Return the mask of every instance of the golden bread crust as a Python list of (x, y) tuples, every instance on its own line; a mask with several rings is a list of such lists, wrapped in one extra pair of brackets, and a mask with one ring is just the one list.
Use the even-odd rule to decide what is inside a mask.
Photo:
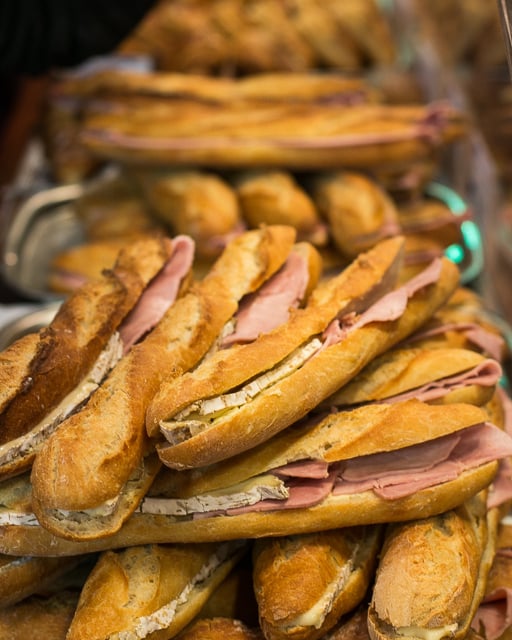
[(24, 381), (23, 391), (13, 398), (0, 417), (0, 443), (4, 443), (26, 433), (36, 424), (72, 390), (76, 387), (91, 368), (113, 333), (126, 315), (136, 303), (145, 287), (163, 266), (170, 253), (169, 239), (153, 237), (128, 245), (121, 253), (112, 270), (104, 272), (101, 279), (85, 285), (64, 301), (50, 325), (39, 333), (39, 342), (29, 366), (29, 374)]

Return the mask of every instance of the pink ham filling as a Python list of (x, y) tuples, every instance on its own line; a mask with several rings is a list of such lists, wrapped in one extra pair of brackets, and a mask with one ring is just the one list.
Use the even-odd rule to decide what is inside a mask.
[(160, 321), (167, 310), (176, 299), (182, 281), (191, 268), (194, 256), (194, 241), (187, 236), (176, 236), (172, 241), (172, 254), (163, 268), (150, 283), (135, 306), (123, 322), (119, 330), (125, 354), (144, 335), (153, 328)]
[(305, 294), (308, 282), (308, 268), (306, 260), (296, 252), (292, 252), (283, 267), (256, 292), (245, 297), (242, 301), (236, 316), (236, 329), (222, 340), (222, 347), (227, 347), (236, 343), (246, 343), (255, 340), (259, 335), (270, 331), (288, 320), (290, 309), (298, 307)]
[[(250, 506), (228, 509), (221, 513), (229, 515), (297, 508), (308, 508), (320, 503), (330, 495), (352, 495), (371, 490), (384, 500), (393, 500), (413, 495), (418, 491), (454, 479), (464, 471), (512, 455), (512, 437), (489, 423), (482, 423), (431, 441), (411, 446), (398, 451), (377, 453), (330, 465), (322, 461), (300, 461), (272, 470), (275, 475), (284, 478), (289, 489), (289, 498), (282, 500), (264, 500)], [(214, 512), (202, 516), (219, 514)]]
[(437, 381), (432, 381), (416, 389), (389, 397), (379, 401), (386, 403), (391, 403), (406, 400), (412, 398), (416, 398), (422, 401), (427, 402), (441, 398), (451, 391), (472, 385), (476, 385), (484, 387), (488, 386), (493, 387), (498, 383), (502, 374), (502, 369), (498, 362), (489, 359), (482, 362), (470, 370), (460, 374), (444, 378)]
[(512, 590), (504, 587), (497, 589), (483, 599), (471, 624), (472, 629), (479, 633), (483, 627), (486, 640), (495, 640), (501, 636), (512, 624)]
[(402, 316), (407, 306), (408, 300), (419, 290), (438, 281), (441, 272), (442, 264), (441, 259), (435, 259), (426, 269), (403, 285), (387, 294), (357, 317), (353, 315), (335, 319), (324, 332), (323, 348), (327, 347), (342, 341), (349, 332), (362, 327), (372, 322), (382, 322), (396, 320)]
[(438, 335), (442, 335), (447, 332), (452, 331), (460, 332), (465, 334), (467, 339), (482, 351), (496, 360), (501, 361), (505, 346), (505, 342), (503, 338), (497, 334), (492, 333), (473, 323), (447, 323), (434, 328), (418, 332), (406, 340), (403, 344), (408, 344), (415, 341), (424, 339)]
[[(489, 492), (487, 504), (489, 508), (500, 506), (509, 501), (512, 501), (512, 463), (507, 457), (500, 461), (499, 469)], [(507, 434), (512, 435), (512, 401), (504, 389), (498, 386), (498, 390), (504, 411), (504, 429)]]

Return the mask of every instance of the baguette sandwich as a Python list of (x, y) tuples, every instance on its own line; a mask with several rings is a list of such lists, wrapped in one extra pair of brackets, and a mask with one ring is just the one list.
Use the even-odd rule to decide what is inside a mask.
[(401, 234), (397, 208), (391, 197), (377, 182), (360, 173), (339, 171), (324, 173), (315, 179), (312, 188), (312, 197), (322, 217), (328, 221), (331, 237), (337, 249), (345, 256), (352, 259), (359, 253), (367, 250), (384, 238)]
[(253, 550), (253, 578), (261, 628), (267, 640), (317, 640), (334, 627), (341, 617), (354, 609), (363, 601), (373, 580), (373, 574), (381, 544), (382, 530), (377, 526), (348, 528), (280, 538), (264, 538), (255, 542)]
[(307, 307), (275, 331), (262, 336), (246, 348), (235, 351), (164, 385), (150, 406), (147, 415), (147, 429), (152, 435), (158, 427), (166, 440), (156, 445), (160, 458), (167, 466), (180, 469), (209, 465), (256, 446), (303, 417), (320, 403), (352, 379), (373, 359), (419, 328), (450, 295), (458, 282), (458, 271), (454, 264), (446, 260), (435, 262), (418, 277), (378, 298), (372, 284), (382, 283), (384, 274), (393, 270), (400, 255), (401, 238), (384, 241), (357, 259), (338, 277), (331, 280), (312, 297)]
[(463, 639), (469, 631), (472, 621), (485, 592), (488, 576), (495, 552), (498, 522), (496, 510), (487, 511), (485, 491), (476, 495), (457, 508), (436, 516), (390, 526), (385, 538), (373, 588), (372, 598), (368, 613), (368, 627), (371, 640), (381, 640), (393, 638), (423, 638), (427, 637)]
[(225, 543), (200, 545), (148, 545), (132, 547), (118, 551), (107, 551), (102, 554), (83, 587), (75, 614), (67, 635), (67, 640), (134, 640), (166, 638), (173, 637), (195, 618), (208, 598), (234, 567), (248, 549), (247, 541), (239, 540)]
[[(246, 298), (271, 282), (271, 276), (287, 275), (286, 259), (300, 258), (300, 252), (293, 251), (295, 232), (291, 227), (275, 226), (247, 232), (230, 243), (206, 277), (171, 306), (157, 326), (119, 362), (85, 407), (65, 421), (39, 451), (32, 470), (33, 508), (40, 522), (58, 535), (82, 538), (101, 536), (118, 529), (146, 491), (160, 463), (145, 429), (144, 422), (147, 407), (165, 379), (175, 377), (195, 366), (210, 351), (234, 341), (252, 339), (240, 317), (255, 300)], [(308, 253), (299, 263), (300, 298), (309, 287)], [(288, 289), (286, 290), (284, 318), (291, 303)], [(276, 311), (272, 321), (282, 322), (283, 313)], [(298, 294), (294, 288), (292, 298)]]
[(509, 637), (512, 623), (511, 606), (512, 572), (511, 534), (512, 530), (508, 516), (500, 522), (496, 546), (496, 550), (486, 583), (486, 590), (471, 624), (471, 631), (467, 638), (480, 638), (484, 640), (492, 640), (505, 639)]
[(240, 536), (255, 537), (286, 535), (350, 526), (406, 520), (442, 512), (460, 505), (467, 498), (490, 485), (497, 473), (499, 459), (511, 456), (512, 440), (508, 434), (488, 421), (486, 409), (467, 404), (432, 405), (411, 399), (391, 404), (374, 404), (329, 414), (323, 418), (309, 419), (297, 424), (250, 451), (200, 470), (176, 471), (163, 469), (124, 532), (128, 536), (138, 530), (138, 535), (176, 541), (216, 540)]
[[(42, 444), (64, 419), (86, 401), (133, 343), (156, 324), (166, 309), (188, 287), (194, 251), (193, 243), (187, 237), (177, 237), (172, 240), (161, 237), (150, 237), (134, 242), (121, 251), (113, 269), (104, 272), (100, 279), (85, 285), (64, 301), (50, 325), (38, 333), (21, 339), (9, 347), (0, 357), (0, 477), (6, 477), (29, 468)], [(140, 309), (144, 309), (144, 319), (140, 319)]]
[(426, 348), (416, 347), (391, 349), (375, 359), (354, 379), (336, 392), (325, 401), (324, 406), (343, 408), (368, 402), (394, 402), (414, 397), (423, 401), (439, 403), (462, 402), (479, 405), (484, 405), (491, 400), (502, 375), (502, 368), (500, 363), (469, 349), (439, 348)]
[(176, 471), (163, 467), (138, 507), (117, 532), (90, 540), (67, 539), (55, 535), (39, 523), (32, 510), (31, 489), (28, 476), (20, 477), (8, 493), (6, 486), (1, 487), (0, 534), (0, 552), (12, 555), (74, 555), (149, 543), (188, 543), (294, 535), (347, 527), (405, 521), (439, 514), (458, 506), (494, 482), (500, 459), (511, 456), (512, 442), (510, 435), (490, 423), (485, 409), (465, 404), (431, 405), (412, 399), (399, 403), (370, 405), (329, 415), (312, 423), (308, 420), (282, 432), (264, 444), (224, 462), (200, 470)]
[(299, 183), (291, 173), (283, 170), (254, 170), (237, 176), (235, 183), (235, 191), (240, 205), (241, 213), (248, 226), (252, 228), (257, 227), (261, 224), (289, 224), (297, 229), (298, 238), (312, 242), (316, 246), (325, 246), (328, 239), (327, 223), (321, 217), (315, 204), (307, 192)]

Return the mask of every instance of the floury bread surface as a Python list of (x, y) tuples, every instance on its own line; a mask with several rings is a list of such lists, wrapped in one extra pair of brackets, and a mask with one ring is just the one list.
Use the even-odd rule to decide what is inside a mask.
[(378, 527), (355, 527), (309, 534), (256, 541), (253, 550), (254, 567), (253, 578), (258, 606), (260, 625), (267, 640), (315, 640), (323, 637), (343, 615), (355, 609), (361, 602), (370, 588), (381, 542), (382, 529)]
[(152, 545), (136, 546), (116, 552), (108, 551), (102, 554), (87, 580), (82, 591), (76, 612), (67, 635), (67, 640), (102, 640), (107, 637), (113, 640), (140, 640), (144, 638), (171, 638), (193, 620), (212, 593), (226, 577), (247, 550), (246, 543), (242, 540), (237, 542), (206, 545), (170, 546)]

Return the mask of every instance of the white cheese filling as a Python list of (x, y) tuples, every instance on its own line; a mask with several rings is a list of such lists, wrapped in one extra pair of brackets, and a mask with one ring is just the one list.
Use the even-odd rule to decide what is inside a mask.
[(294, 620), (287, 624), (287, 628), (304, 627), (310, 627), (318, 629), (321, 627), (332, 608), (332, 605), (344, 587), (353, 570), (353, 559), (346, 563), (337, 579), (328, 584), (322, 597), (317, 601), (313, 607), (299, 615)]
[(207, 582), (224, 562), (245, 546), (245, 540), (238, 540), (221, 544), (216, 551), (201, 568), (199, 572), (195, 575), (176, 598), (159, 609), (148, 615), (139, 617), (135, 622), (133, 629), (120, 631), (108, 636), (108, 640), (141, 640), (145, 638), (151, 633), (164, 629), (170, 626), (179, 610), (190, 598), (194, 590), (201, 589), (203, 584)]
[(195, 435), (205, 429), (217, 418), (223, 415), (228, 411), (242, 406), (253, 399), (259, 394), (300, 368), (309, 359), (321, 349), (323, 343), (319, 338), (315, 338), (308, 343), (295, 351), (278, 366), (256, 378), (236, 391), (195, 402), (178, 413), (170, 420), (160, 422), (161, 430), (170, 444), (177, 444), (187, 438)]
[(137, 510), (142, 513), (176, 516), (186, 516), (198, 513), (206, 513), (253, 505), (263, 500), (270, 499), (286, 499), (290, 493), (282, 480), (271, 474), (267, 474), (254, 479), (250, 479), (225, 489), (213, 491), (208, 494), (199, 495), (188, 498), (169, 498), (145, 497)]
[(412, 626), (408, 627), (399, 627), (395, 630), (397, 634), (406, 638), (420, 638), (423, 640), (440, 640), (443, 638), (447, 638), (452, 637), (457, 630), (457, 623), (451, 624), (443, 627), (433, 628), (425, 628)]

